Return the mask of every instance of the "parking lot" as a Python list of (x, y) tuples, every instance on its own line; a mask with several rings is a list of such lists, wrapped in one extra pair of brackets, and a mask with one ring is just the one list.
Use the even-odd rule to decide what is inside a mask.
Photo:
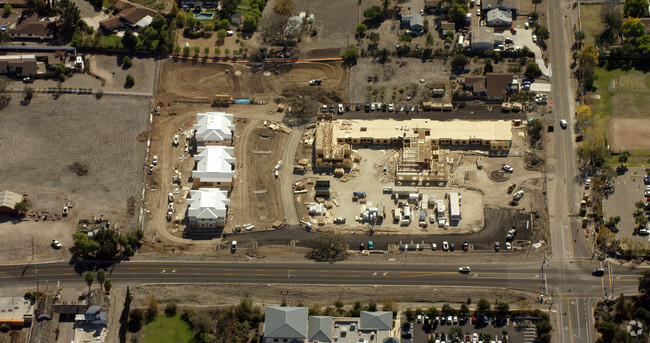
[(645, 243), (650, 241), (650, 236), (640, 236), (635, 233), (635, 221), (633, 213), (636, 208), (634, 204), (638, 201), (644, 199), (644, 192), (645, 186), (643, 180), (645, 173), (645, 168), (629, 168), (627, 172), (615, 178), (613, 182), (614, 190), (603, 202), (604, 214), (605, 221), (610, 217), (620, 216), (621, 220), (617, 227), (619, 231), (615, 234), (617, 239), (621, 239), (627, 237), (637, 241)]
[(489, 335), (490, 339), (483, 339), (483, 342), (503, 342), (507, 336), (508, 342), (534, 342), (536, 338), (536, 334), (534, 323), (524, 320), (514, 320), (510, 318), (488, 318), (489, 324), (480, 323), (482, 318), (477, 317), (476, 324), (472, 324), (471, 317), (464, 318), (459, 317), (456, 325), (452, 319), (452, 325), (448, 325), (446, 320), (442, 316), (438, 322), (434, 318), (429, 324), (425, 318), (421, 323), (414, 323), (412, 340), (402, 335), (402, 342), (411, 341), (416, 343), (423, 342), (429, 342), (429, 338), (433, 336), (433, 342), (445, 342), (453, 340), (450, 333), (453, 328), (460, 328), (462, 332), (461, 342), (466, 342), (468, 333), (471, 342), (473, 337), (486, 338), (485, 335)]

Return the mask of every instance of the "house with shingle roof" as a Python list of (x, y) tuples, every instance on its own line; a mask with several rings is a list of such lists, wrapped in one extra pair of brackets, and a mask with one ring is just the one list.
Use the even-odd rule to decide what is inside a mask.
[(9, 36), (13, 39), (36, 39), (40, 40), (53, 39), (56, 31), (56, 25), (53, 21), (47, 20), (39, 20), (37, 13), (29, 11), (23, 11), (21, 18), (24, 18), (18, 22), (15, 28), (8, 29)]
[(264, 342), (270, 343), (273, 342), (279, 342), (302, 343), (306, 342), (308, 325), (308, 309), (305, 307), (266, 307), (264, 327)]
[(119, 29), (125, 26), (137, 29), (138, 28), (147, 26), (151, 23), (154, 15), (158, 13), (158, 12), (145, 6), (125, 0), (118, 0), (114, 6), (115, 8), (114, 15), (104, 20), (100, 21), (100, 27), (107, 31), (111, 32)]

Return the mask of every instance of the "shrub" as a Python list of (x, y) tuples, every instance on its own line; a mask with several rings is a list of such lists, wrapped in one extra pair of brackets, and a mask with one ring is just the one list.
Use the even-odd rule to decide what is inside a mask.
[(125, 83), (127, 87), (133, 87), (135, 82), (134, 77), (131, 75), (127, 75), (126, 78)]
[(122, 66), (126, 69), (128, 69), (133, 66), (131, 65), (133, 64), (132, 59), (127, 56), (128, 57), (124, 57), (122, 64)]
[(170, 316), (174, 316), (177, 312), (177, 306), (175, 302), (173, 301), (169, 301), (171, 302), (168, 302), (165, 308), (165, 313)]

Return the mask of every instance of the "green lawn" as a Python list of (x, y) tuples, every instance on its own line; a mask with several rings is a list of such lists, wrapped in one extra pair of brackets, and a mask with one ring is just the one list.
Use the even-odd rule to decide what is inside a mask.
[(646, 116), (650, 107), (650, 75), (642, 71), (632, 68), (628, 70), (617, 69), (609, 70), (602, 68), (597, 68), (595, 86), (598, 90), (600, 97), (594, 112), (597, 120), (608, 119), (613, 116), (622, 117), (641, 114)]
[[(637, 149), (639, 150), (635, 150), (629, 151), (631, 155), (630, 156), (627, 163), (625, 165), (628, 167), (646, 167), (646, 168), (650, 166), (650, 150)], [(620, 162), (618, 160), (618, 155), (612, 155), (607, 160), (605, 164), (610, 166), (613, 168), (620, 166)]]
[(600, 17), (601, 4), (587, 4), (585, 5), (580, 5), (580, 17), (582, 30), (585, 35), (584, 42), (587, 45), (595, 45), (595, 38), (602, 30), (602, 25)]
[(106, 36), (102, 36), (102, 43), (105, 47), (110, 48), (120, 48), (121, 44), (121, 37), (120, 37), (116, 35), (110, 35)]
[(189, 343), (193, 341), (194, 336), (187, 323), (180, 319), (180, 314), (173, 317), (169, 317), (165, 315), (158, 315), (155, 320), (143, 328), (144, 336), (144, 343)]

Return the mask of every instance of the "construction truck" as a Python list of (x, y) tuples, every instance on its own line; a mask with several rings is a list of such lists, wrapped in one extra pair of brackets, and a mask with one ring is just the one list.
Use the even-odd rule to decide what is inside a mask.
[(214, 103), (217, 104), (227, 104), (234, 103), (234, 98), (233, 98), (228, 94), (215, 94), (213, 100)]

